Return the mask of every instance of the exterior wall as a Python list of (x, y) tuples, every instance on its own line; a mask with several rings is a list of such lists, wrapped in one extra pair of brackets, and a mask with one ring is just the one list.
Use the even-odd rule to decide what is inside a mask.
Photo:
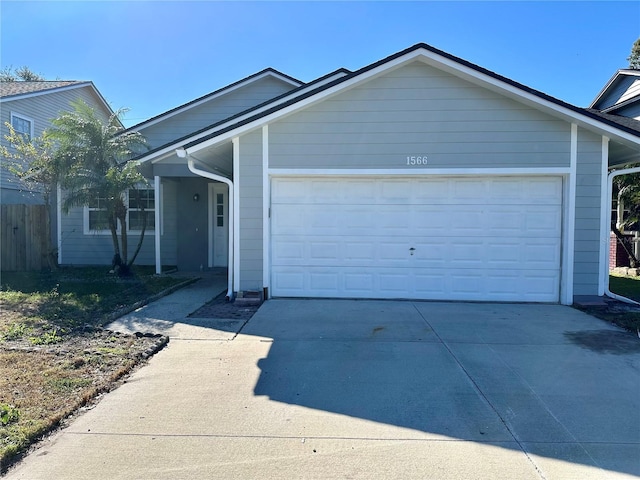
[(240, 258), (239, 256), (240, 286), (240, 291), (261, 291), (263, 286), (263, 222), (262, 211), (263, 193), (262, 160), (262, 131), (255, 131), (241, 137), (239, 147), (240, 152), (238, 177), (233, 180), (239, 182), (239, 229), (240, 235), (239, 242)]
[(578, 132), (576, 186), (575, 216), (574, 269), (574, 295), (598, 295), (600, 238), (600, 219), (602, 160), (602, 138), (579, 127)]
[[(84, 87), (38, 95), (22, 99), (4, 100), (0, 109), (0, 143), (5, 146), (10, 147), (4, 137), (9, 132), (4, 123), (10, 122), (12, 112), (32, 119), (34, 123), (34, 136), (40, 136), (50, 125), (51, 120), (58, 117), (61, 112), (71, 110), (70, 102), (81, 99), (102, 113), (105, 119), (108, 118), (108, 113), (104, 111), (101, 100), (95, 95), (90, 87)], [(40, 195), (26, 192), (17, 194), (14, 192), (26, 189), (17, 179), (3, 168), (0, 174), (0, 185), (2, 196), (1, 200), (3, 204), (12, 203), (43, 203)]]
[(407, 156), (428, 156), (427, 168), (543, 167), (568, 167), (570, 159), (569, 124), (429, 66), (417, 62), (392, 71), (274, 123), (269, 126), (270, 168), (377, 168), (409, 169), (416, 168), (407, 164)]
[(146, 139), (151, 148), (157, 148), (179, 138), (186, 136), (211, 125), (291, 90), (293, 86), (280, 80), (270, 77), (265, 77), (202, 104), (170, 117), (148, 127), (142, 127), (139, 131)]
[[(72, 208), (66, 216), (63, 212), (61, 232), (62, 240), (62, 265), (111, 265), (113, 254), (113, 246), (110, 234), (84, 234), (83, 215), (83, 208)], [(163, 265), (177, 265), (177, 233), (179, 229), (178, 223), (177, 196), (178, 187), (176, 183), (163, 181), (162, 188), (163, 198), (161, 208), (163, 218), (161, 227), (163, 232), (161, 236), (161, 259)], [(141, 250), (135, 262), (136, 265), (155, 265), (155, 253), (154, 232), (146, 231)], [(133, 233), (128, 233), (128, 252), (130, 257), (134, 253), (140, 236)]]

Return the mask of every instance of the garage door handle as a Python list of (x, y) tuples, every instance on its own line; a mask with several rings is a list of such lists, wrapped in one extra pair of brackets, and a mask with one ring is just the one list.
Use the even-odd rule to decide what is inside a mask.
[(413, 247), (412, 247), (409, 249), (411, 253), (411, 255), (413, 255), (415, 250), (417, 250)]

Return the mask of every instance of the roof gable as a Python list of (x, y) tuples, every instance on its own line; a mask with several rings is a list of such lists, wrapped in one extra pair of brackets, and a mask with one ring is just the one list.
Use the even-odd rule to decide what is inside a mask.
[(114, 111), (102, 95), (91, 81), (42, 81), (30, 82), (18, 81), (16, 82), (0, 82), (0, 102), (4, 103), (42, 96), (49, 95), (57, 95), (58, 93), (76, 89), (87, 88), (95, 95), (99, 104), (107, 115), (112, 115)]
[[(640, 132), (633, 128), (587, 110), (572, 105), (495, 73), (489, 70), (422, 43), (408, 48), (372, 64), (329, 81), (321, 83), (315, 88), (307, 88), (295, 90), (290, 93), (211, 126), (191, 136), (180, 139), (172, 145), (167, 145), (164, 151), (171, 147), (175, 149), (184, 148), (190, 153), (212, 146), (301, 109), (367, 81), (376, 76), (412, 62), (420, 61), (535, 108), (544, 111), (562, 119), (619, 139), (636, 147), (640, 144)], [(158, 152), (151, 152), (151, 156), (145, 156), (140, 160), (147, 161)]]
[(606, 111), (610, 111), (615, 109), (620, 106), (627, 105), (631, 102), (640, 100), (640, 70), (622, 69), (617, 71), (593, 101), (588, 108)]
[(257, 82), (265, 78), (270, 78), (278, 80), (290, 85), (292, 89), (303, 85), (303, 82), (280, 72), (272, 68), (267, 68), (263, 70), (193, 100), (162, 113), (126, 129), (126, 131), (138, 131), (149, 127), (163, 121), (192, 109), (196, 108), (206, 103), (221, 97), (241, 88)]

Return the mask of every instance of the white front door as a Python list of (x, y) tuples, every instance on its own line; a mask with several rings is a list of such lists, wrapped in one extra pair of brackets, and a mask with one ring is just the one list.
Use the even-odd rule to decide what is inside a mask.
[(209, 183), (209, 206), (210, 243), (209, 267), (226, 267), (228, 264), (228, 188), (226, 184), (220, 183)]
[(558, 302), (559, 298), (562, 209), (562, 177), (549, 177), (344, 178), (277, 178), (272, 181), (271, 266), (272, 292), (274, 296), (398, 298), (458, 300)]

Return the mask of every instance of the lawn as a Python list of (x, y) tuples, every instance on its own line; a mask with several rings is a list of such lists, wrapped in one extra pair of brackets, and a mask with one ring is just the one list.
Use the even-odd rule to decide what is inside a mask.
[(168, 339), (161, 337), (123, 335), (99, 328), (111, 320), (115, 312), (123, 312), (161, 292), (184, 283), (186, 279), (167, 276), (156, 276), (148, 269), (137, 269), (131, 278), (119, 278), (109, 274), (106, 267), (90, 268), (65, 268), (52, 272), (1, 273), (0, 282), (0, 474), (36, 440), (57, 426), (67, 417), (87, 405), (101, 393), (112, 389), (122, 377), (164, 345)]
[[(640, 310), (630, 311), (625, 311), (619, 308), (618, 311), (603, 311), (595, 315), (620, 326), (633, 332), (640, 332)], [(635, 301), (640, 302), (640, 277), (625, 277), (610, 275), (610, 291), (614, 293), (628, 298)]]

